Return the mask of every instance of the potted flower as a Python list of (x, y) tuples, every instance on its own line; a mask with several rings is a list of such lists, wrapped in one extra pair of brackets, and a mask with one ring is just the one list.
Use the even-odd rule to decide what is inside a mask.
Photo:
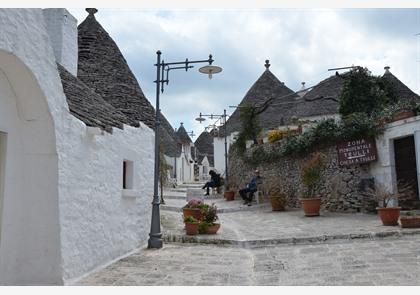
[(420, 226), (420, 215), (416, 215), (411, 212), (408, 212), (404, 215), (400, 216), (400, 221), (402, 229), (403, 228), (419, 228)]
[(269, 196), (270, 202), (272, 207), (272, 211), (284, 211), (289, 196), (288, 193), (289, 193), (286, 189), (281, 183), (268, 180), (264, 183), (263, 188), (264, 193)]
[(193, 217), (191, 216), (184, 216), (184, 220), (186, 233), (188, 235), (197, 235), (198, 233), (199, 221)]
[(311, 158), (304, 164), (300, 171), (300, 178), (302, 182), (306, 189), (301, 198), (300, 199), (305, 215), (306, 216), (319, 216), (320, 207), (321, 201), (321, 197), (319, 194), (319, 189), (321, 181), (322, 173), (326, 166), (327, 159), (326, 155), (320, 152), (312, 154)]
[(184, 217), (191, 216), (198, 220), (202, 220), (202, 216), (201, 209), (204, 203), (199, 199), (193, 198), (182, 208)]
[(204, 234), (216, 234), (220, 227), (220, 223), (215, 223), (218, 219), (217, 210), (217, 206), (216, 208), (215, 204), (209, 205), (205, 204), (202, 208), (202, 215), (203, 217), (198, 226), (198, 232)]
[(398, 221), (400, 214), (401, 207), (397, 206), (398, 201), (411, 196), (412, 188), (410, 185), (406, 184), (406, 185), (399, 185), (399, 191), (395, 193), (390, 193), (385, 189), (381, 187), (374, 188), (367, 191), (367, 195), (371, 197), (378, 202), (379, 207), (376, 208), (379, 216), (384, 226), (394, 226), (398, 225)]

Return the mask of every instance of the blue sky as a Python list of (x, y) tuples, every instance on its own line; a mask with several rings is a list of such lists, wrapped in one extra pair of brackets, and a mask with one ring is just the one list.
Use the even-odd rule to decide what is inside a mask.
[[(155, 102), (155, 71), (156, 51), (161, 50), (165, 61), (181, 61), (186, 59), (207, 59), (209, 52), (224, 71), (210, 79), (197, 72), (198, 67), (187, 71), (172, 71), (170, 81), (161, 97), (161, 110), (176, 129), (182, 121), (187, 129), (197, 134), (202, 132), (208, 121), (200, 125), (195, 119), (200, 112), (221, 114), (225, 107), (230, 114), (233, 110), (228, 105), (237, 105), (264, 70), (264, 61), (269, 58), (271, 65), (270, 70), (292, 90), (298, 90), (304, 80), (307, 86), (315, 84), (331, 75), (328, 68), (358, 65), (368, 67), (376, 76), (384, 73), (384, 66), (391, 66), (391, 72), (416, 93), (420, 93), (420, 36), (415, 35), (420, 32), (420, 9), (278, 9), (202, 9), (188, 10), (184, 9), (164, 10), (138, 9), (100, 9), (95, 16), (119, 47), (137, 78), (145, 94), (154, 106)], [(81, 23), (88, 14), (83, 9), (68, 9)]]

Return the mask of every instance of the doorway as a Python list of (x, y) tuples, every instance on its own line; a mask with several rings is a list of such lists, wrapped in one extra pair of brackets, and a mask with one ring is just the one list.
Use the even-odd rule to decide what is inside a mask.
[(411, 190), (413, 191), (413, 197), (409, 199), (400, 202), (400, 206), (404, 209), (412, 209), (419, 208), (420, 205), (418, 191), (417, 170), (415, 148), (414, 135), (394, 140), (394, 146), (395, 164), (396, 176), (398, 191), (401, 191), (402, 187), (407, 185), (411, 186)]

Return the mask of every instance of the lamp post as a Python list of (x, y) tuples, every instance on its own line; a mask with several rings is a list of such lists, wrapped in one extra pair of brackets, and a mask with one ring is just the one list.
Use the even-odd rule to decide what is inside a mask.
[(156, 66), (156, 80), (153, 82), (156, 83), (156, 105), (155, 128), (155, 155), (154, 178), (154, 194), (152, 204), (152, 209), (151, 228), (148, 243), (148, 248), (162, 248), (163, 244), (160, 226), (160, 199), (158, 194), (159, 168), (160, 154), (159, 156), (160, 142), (160, 108), (159, 104), (160, 92), (164, 92), (164, 84), (169, 84), (169, 71), (172, 70), (185, 69), (185, 71), (195, 66), (189, 64), (204, 63), (210, 64), (199, 69), (200, 72), (209, 75), (209, 79), (211, 79), (213, 74), (221, 72), (223, 68), (212, 65), (213, 61), (211, 54), (207, 60), (190, 61), (187, 59), (181, 62), (175, 62), (165, 63), (163, 59), (161, 62), (161, 51), (157, 51), (157, 63), (153, 66)]
[(196, 121), (202, 122), (206, 120), (204, 117), (208, 117), (211, 119), (223, 119), (224, 132), (224, 136), (225, 156), (225, 191), (227, 190), (229, 178), (228, 175), (228, 162), (227, 158), (228, 154), (227, 149), (227, 138), (226, 123), (227, 119), (226, 109), (224, 109), (224, 111), (222, 115), (208, 114), (210, 115), (200, 113), (199, 115), (200, 116), (196, 118)]

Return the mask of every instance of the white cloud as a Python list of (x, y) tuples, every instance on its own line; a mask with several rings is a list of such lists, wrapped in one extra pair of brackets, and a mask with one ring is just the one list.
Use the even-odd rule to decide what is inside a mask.
[[(173, 10), (164, 12), (153, 10), (110, 10), (100, 9), (96, 15), (98, 20), (114, 39), (122, 51), (146, 95), (154, 105), (155, 53), (157, 49), (162, 50), (164, 59), (170, 61), (189, 59), (205, 59), (209, 53), (213, 53), (216, 63), (223, 67), (223, 72), (210, 81), (192, 70), (187, 73), (180, 71), (171, 73), (170, 82), (162, 96), (162, 111), (174, 127), (178, 127), (180, 120), (184, 122), (187, 130), (193, 129), (197, 132), (203, 129), (194, 119), (200, 111), (220, 113), (225, 108), (231, 112), (228, 106), (238, 104), (255, 81), (264, 70), (264, 59), (270, 59), (271, 71), (290, 88), (295, 90), (299, 89), (303, 80), (307, 86), (318, 82), (334, 73), (327, 72), (327, 68), (355, 65), (367, 66), (374, 74), (379, 75), (384, 72), (383, 67), (389, 65), (393, 73), (404, 83), (415, 92), (420, 93), (420, 36), (413, 36), (415, 31), (420, 32), (420, 9), (399, 10), (382, 10), (378, 9), (360, 10), (305, 9), (217, 10)], [(86, 12), (78, 10), (70, 10), (79, 20), (83, 20)]]

